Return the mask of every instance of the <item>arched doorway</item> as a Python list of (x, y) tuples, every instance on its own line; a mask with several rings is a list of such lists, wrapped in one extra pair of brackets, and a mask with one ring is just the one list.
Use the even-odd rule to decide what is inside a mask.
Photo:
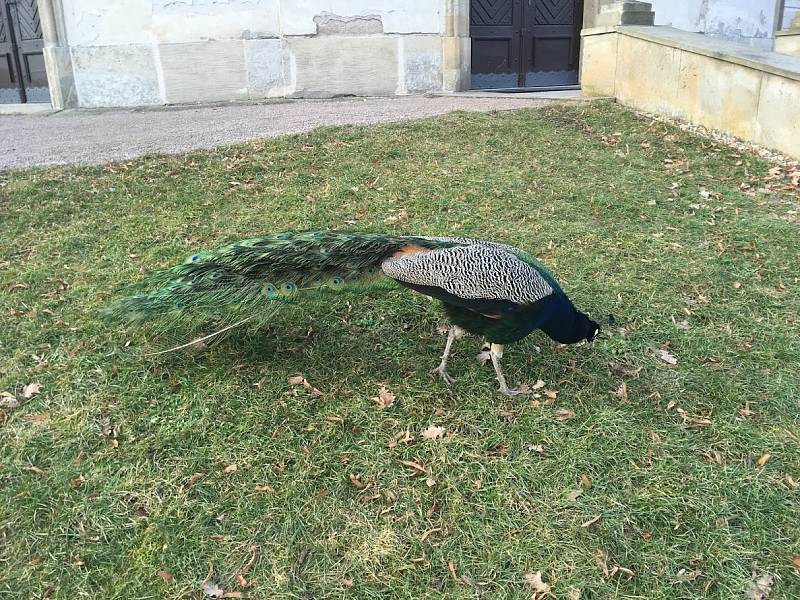
[(472, 39), (471, 80), (472, 89), (556, 88), (577, 86), (580, 49), (580, 31), (582, 26), (583, 0), (470, 0), (470, 35)]

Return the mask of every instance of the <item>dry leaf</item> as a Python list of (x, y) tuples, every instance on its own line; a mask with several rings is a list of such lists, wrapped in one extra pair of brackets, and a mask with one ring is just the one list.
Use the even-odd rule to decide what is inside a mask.
[(560, 408), (556, 413), (556, 420), (563, 421), (568, 420), (574, 417), (575, 415), (574, 411), (564, 408)]
[(744, 595), (752, 600), (767, 600), (772, 591), (773, 577), (769, 574), (763, 574), (749, 584), (745, 590)]
[(677, 365), (677, 358), (665, 350), (661, 349), (658, 355), (661, 360), (666, 363), (672, 365)]
[(238, 591), (233, 591), (231, 592), (226, 592), (220, 597), (225, 598), (244, 598), (244, 592)]
[(540, 453), (544, 453), (544, 449), (543, 445), (538, 444), (536, 445), (528, 445), (528, 450), (534, 452)]
[(258, 548), (255, 546), (251, 546), (250, 550), (252, 553), (252, 555), (248, 562), (246, 563), (235, 577), (236, 580), (242, 588), (250, 586), (248, 582), (244, 577), (252, 567), (255, 563), (258, 553)]
[(737, 281), (736, 280), (733, 284), (733, 288), (736, 289), (742, 288), (741, 287), (741, 282)]
[(420, 538), (420, 541), (424, 543), (432, 534), (442, 531), (442, 527), (437, 527), (424, 532)]
[(301, 374), (296, 376), (292, 376), (287, 378), (288, 383), (291, 385), (302, 385), (304, 389), (310, 392), (313, 396), (320, 397), (324, 395), (324, 393), (312, 385)]
[(374, 402), (381, 408), (387, 408), (391, 406), (394, 402), (396, 397), (386, 386), (382, 385), (379, 390), (377, 397), (373, 397), (372, 400)]
[(87, 482), (83, 475), (80, 475), (76, 478), (74, 478), (69, 481), (70, 486), (72, 489), (76, 489), (80, 487)]
[(354, 584), (354, 580), (349, 578), (343, 578), (341, 581), (341, 585), (346, 588), (352, 588)]
[(583, 493), (583, 489), (582, 488), (578, 488), (567, 494), (567, 499), (574, 501)]
[(590, 489), (591, 487), (591, 483), (589, 478), (585, 473), (581, 473), (580, 477), (582, 484), (585, 489)]
[(543, 380), (539, 379), (531, 387), (532, 390), (537, 390), (542, 388), (545, 386), (545, 382)]
[(415, 438), (411, 435), (409, 430), (405, 430), (407, 431), (402, 431), (397, 434), (388, 442), (388, 446), (390, 449), (395, 448), (398, 444), (400, 442), (407, 444), (411, 443)]
[(622, 381), (617, 391), (609, 392), (613, 396), (618, 397), (624, 402), (626, 402), (628, 398), (628, 393), (627, 386), (626, 382)]
[(27, 385), (23, 388), (22, 394), (25, 399), (29, 399), (35, 396), (40, 393), (42, 386), (40, 383), (36, 382), (35, 383), (31, 383)]
[(581, 598), (581, 592), (579, 589), (575, 588), (570, 588), (568, 591), (567, 600), (580, 600)]
[(360, 480), (355, 474), (351, 473), (349, 476), (349, 479), (352, 485), (358, 489), (364, 489), (368, 486), (362, 482)]
[(40, 476), (44, 476), (45, 472), (41, 469), (35, 466), (31, 465), (28, 466), (24, 468), (24, 469), (32, 472)]
[(601, 515), (598, 515), (581, 524), (581, 528), (586, 528), (590, 526), (596, 522), (601, 518)]
[(544, 394), (547, 398), (554, 400), (556, 399), (558, 395), (557, 391), (550, 390), (546, 390), (545, 389)]
[(232, 464), (230, 465), (229, 465), (223, 469), (223, 473), (229, 474), (230, 473), (237, 471), (238, 468), (236, 464)]
[(757, 464), (758, 466), (762, 466), (767, 463), (766, 462), (770, 460), (771, 456), (771, 454), (769, 453), (765, 453), (758, 459)]
[(158, 571), (157, 575), (164, 581), (167, 582), (172, 580), (173, 578), (172, 574), (168, 572), (164, 571)]
[(426, 439), (435, 440), (443, 437), (447, 431), (445, 427), (430, 425), (429, 427), (422, 431), (421, 436)]
[(419, 463), (413, 461), (402, 460), (398, 461), (405, 466), (412, 468), (416, 471), (415, 475), (426, 475), (427, 471), (425, 467)]
[(550, 594), (550, 585), (542, 581), (542, 576), (540, 570), (532, 574), (527, 574), (524, 576), (525, 580), (529, 587), (531, 587), (536, 594)]
[(202, 590), (204, 595), (213, 598), (223, 598), (224, 590), (218, 585), (212, 582), (208, 581), (202, 584)]
[(18, 407), (19, 403), (15, 396), (8, 392), (2, 391), (4, 392), (0, 392), (0, 408), (7, 408), (12, 409)]
[(49, 411), (29, 415), (28, 418), (30, 421), (37, 422), (41, 422), (49, 419), (50, 414)]
[(265, 485), (256, 485), (254, 489), (257, 492), (275, 493), (274, 487), (268, 484), (263, 484)]
[(796, 567), (800, 567), (800, 557), (796, 557), (798, 558), (794, 558), (792, 562)]

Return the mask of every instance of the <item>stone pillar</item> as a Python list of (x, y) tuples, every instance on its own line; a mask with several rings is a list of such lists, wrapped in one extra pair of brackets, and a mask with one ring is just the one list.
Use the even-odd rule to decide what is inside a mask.
[(61, 0), (37, 0), (43, 35), (43, 53), (47, 75), (52, 108), (59, 110), (66, 108), (74, 108), (78, 106), (77, 90), (75, 86), (71, 55), (69, 50)]
[(442, 63), (443, 75), (443, 91), (464, 91), (470, 89), (471, 53), (471, 40), (469, 36), (469, 22), (470, 0), (443, 0), (442, 11), (443, 59)]

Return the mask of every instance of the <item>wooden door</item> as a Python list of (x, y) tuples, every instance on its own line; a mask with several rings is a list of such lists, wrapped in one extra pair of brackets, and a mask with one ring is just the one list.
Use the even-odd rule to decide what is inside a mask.
[(43, 39), (36, 0), (0, 0), (0, 103), (49, 102), (50, 98), (43, 54)]
[(472, 89), (496, 89), (569, 86), (578, 84), (578, 63), (583, 0), (471, 0), (470, 33), (472, 40)]

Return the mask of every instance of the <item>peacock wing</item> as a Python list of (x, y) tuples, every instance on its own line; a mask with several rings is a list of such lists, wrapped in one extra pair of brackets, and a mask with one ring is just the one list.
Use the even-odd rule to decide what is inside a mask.
[[(524, 305), (531, 304), (553, 293), (553, 287), (535, 267), (501, 247), (475, 244), (395, 255), (382, 262), (382, 270), (387, 276), (411, 287), (420, 288), (440, 289), (449, 296), (466, 300), (489, 300)], [(435, 297), (440, 295), (419, 290)]]

